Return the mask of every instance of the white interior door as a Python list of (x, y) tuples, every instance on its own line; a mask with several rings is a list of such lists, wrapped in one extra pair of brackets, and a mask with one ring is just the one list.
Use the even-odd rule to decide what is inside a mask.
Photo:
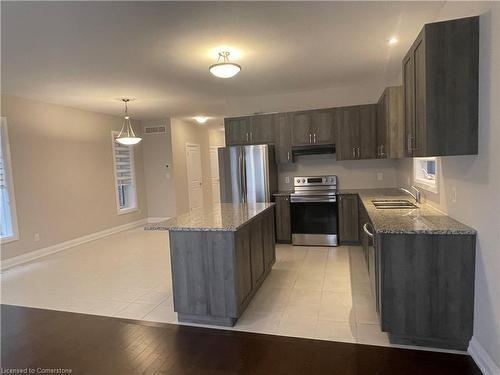
[(219, 173), (218, 154), (217, 147), (212, 146), (210, 149), (210, 163), (211, 171), (210, 175), (211, 177), (212, 195), (212, 199), (213, 203), (220, 203), (220, 194)]
[(203, 193), (202, 176), (201, 155), (200, 144), (186, 144), (186, 160), (188, 181), (189, 203), (189, 207), (191, 212), (202, 209), (203, 205)]

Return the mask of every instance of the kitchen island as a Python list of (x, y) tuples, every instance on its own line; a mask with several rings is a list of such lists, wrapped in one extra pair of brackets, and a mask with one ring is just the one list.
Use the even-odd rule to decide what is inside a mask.
[(146, 225), (145, 230), (169, 231), (174, 309), (178, 314), (178, 320), (182, 322), (233, 326), (265, 279), (275, 261), (274, 203), (220, 203), (211, 208), (181, 215), (163, 222)]

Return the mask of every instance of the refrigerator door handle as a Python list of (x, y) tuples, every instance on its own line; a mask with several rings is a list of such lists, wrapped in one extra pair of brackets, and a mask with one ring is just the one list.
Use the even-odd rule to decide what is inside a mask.
[(243, 197), (242, 202), (245, 203), (247, 202), (247, 188), (246, 169), (246, 151), (243, 147), (242, 163), (241, 166), (242, 186), (242, 195)]

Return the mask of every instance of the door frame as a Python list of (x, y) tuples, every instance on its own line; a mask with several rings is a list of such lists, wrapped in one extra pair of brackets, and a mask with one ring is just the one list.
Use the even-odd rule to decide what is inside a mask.
[(188, 193), (188, 198), (189, 212), (193, 211), (192, 210), (192, 206), (191, 177), (191, 173), (190, 166), (188, 160), (188, 148), (196, 148), (199, 150), (200, 158), (201, 184), (201, 203), (200, 207), (203, 208), (204, 206), (204, 201), (203, 197), (204, 193), (203, 180), (203, 171), (202, 164), (201, 149), (201, 145), (196, 143), (185, 143), (186, 166), (187, 177)]
[[(221, 146), (210, 146), (209, 148), (210, 164), (210, 182), (212, 193), (212, 203), (215, 204), (220, 203), (220, 179), (219, 175), (218, 154), (218, 148)], [(212, 175), (212, 153), (214, 153), (217, 164), (217, 175), (215, 176)], [(214, 179), (217, 179), (217, 183), (219, 192), (218, 200), (216, 202), (213, 198), (214, 198)]]

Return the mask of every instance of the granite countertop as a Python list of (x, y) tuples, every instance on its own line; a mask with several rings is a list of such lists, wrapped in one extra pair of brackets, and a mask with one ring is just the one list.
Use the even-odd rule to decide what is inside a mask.
[(419, 208), (409, 209), (378, 209), (373, 205), (372, 200), (377, 199), (405, 199), (415, 203), (414, 199), (409, 195), (395, 188), (387, 188), (385, 189), (342, 189), (338, 190), (338, 194), (358, 194), (370, 218), (376, 233), (412, 234), (416, 233), (427, 234), (467, 234), (465, 235), (477, 234), (474, 229), (459, 222), (429, 205), (424, 203), (418, 204)]
[(292, 191), (279, 191), (274, 193), (273, 192), (273, 196), (288, 196), (292, 193), (294, 192)]
[(145, 225), (145, 230), (158, 231), (234, 231), (268, 209), (274, 206), (274, 203), (244, 203), (242, 204), (224, 203), (214, 205), (211, 209), (203, 209), (195, 213), (186, 213), (161, 222), (149, 224)]

